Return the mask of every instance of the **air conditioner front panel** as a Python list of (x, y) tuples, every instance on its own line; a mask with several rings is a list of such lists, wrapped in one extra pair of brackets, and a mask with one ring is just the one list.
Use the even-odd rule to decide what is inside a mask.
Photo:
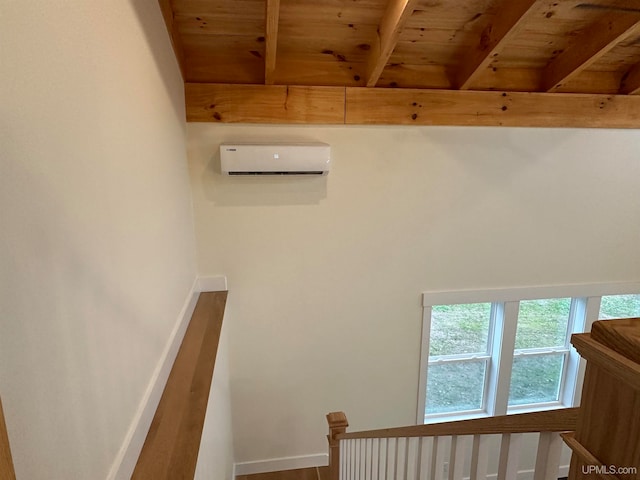
[(228, 175), (327, 175), (330, 165), (330, 146), (322, 143), (313, 143), (309, 144), (224, 144), (220, 145), (221, 165), (222, 173)]

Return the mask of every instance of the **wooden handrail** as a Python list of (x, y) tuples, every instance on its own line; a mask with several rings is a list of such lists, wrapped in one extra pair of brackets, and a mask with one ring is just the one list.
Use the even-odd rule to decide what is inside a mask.
[(597, 340), (589, 333), (573, 334), (571, 337), (571, 342), (582, 357), (589, 361), (595, 361), (612, 376), (617, 378), (621, 383), (629, 385), (636, 390), (640, 390), (640, 364)]
[(201, 292), (190, 322), (177, 355), (133, 474), (131, 478), (143, 480), (151, 479), (158, 480), (190, 479), (194, 477), (220, 334), (227, 296), (226, 292)]
[[(566, 444), (570, 447), (573, 453), (578, 456), (579, 459), (587, 465), (606, 469), (606, 466), (579, 442), (575, 438), (575, 432), (569, 432), (563, 433), (561, 435)], [(602, 480), (621, 480), (616, 476), (611, 474), (594, 471), (593, 475)]]
[(417, 425), (357, 432), (340, 433), (335, 436), (336, 440), (367, 438), (425, 437), (457, 435), (496, 434), (542, 432), (556, 432), (573, 431), (576, 427), (579, 408), (567, 408), (538, 412), (507, 415), (425, 425)]
[(9, 442), (1, 399), (0, 400), (0, 479), (7, 480), (16, 480)]

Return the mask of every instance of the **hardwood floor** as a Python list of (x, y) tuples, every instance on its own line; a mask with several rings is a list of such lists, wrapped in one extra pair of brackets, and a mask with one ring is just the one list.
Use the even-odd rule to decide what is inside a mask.
[[(267, 473), (236, 476), (236, 480), (329, 480), (328, 471), (328, 467), (313, 467), (315, 468), (310, 468)], [(567, 480), (567, 477), (562, 477), (557, 480)]]
[(236, 476), (236, 480), (329, 480), (328, 471), (328, 467), (312, 467), (314, 468), (309, 468), (257, 474)]
[[(329, 480), (328, 467), (315, 467), (313, 468), (309, 468), (257, 474), (236, 476), (236, 480)], [(562, 477), (557, 480), (567, 480), (567, 477)]]

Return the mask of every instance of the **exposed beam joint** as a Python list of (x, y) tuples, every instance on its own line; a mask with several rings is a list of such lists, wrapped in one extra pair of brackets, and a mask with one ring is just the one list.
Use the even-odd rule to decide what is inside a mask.
[(640, 63), (632, 67), (623, 77), (621, 83), (620, 93), (625, 94), (636, 95), (640, 94)]
[(279, 12), (280, 10), (280, 0), (266, 0), (265, 33), (265, 85), (272, 85), (274, 82), (274, 77), (276, 65), (277, 39), (278, 35)]
[(560, 90), (563, 84), (567, 82), (588, 68), (624, 40), (640, 31), (640, 13), (630, 12), (621, 13), (617, 12), (608, 14), (577, 35), (565, 51), (556, 57), (548, 64), (543, 73), (543, 91), (554, 92)]
[(377, 37), (372, 45), (367, 62), (366, 84), (369, 88), (375, 86), (397, 43), (402, 29), (407, 21), (410, 17), (418, 4), (418, 0), (389, 0), (385, 11), (378, 26)]
[(458, 71), (454, 74), (453, 83), (458, 89), (470, 89), (478, 76), (484, 72), (521, 29), (527, 19), (535, 9), (534, 6), (540, 4), (543, 0), (503, 0), (501, 4), (497, 9), (499, 13), (493, 21), (486, 27), (482, 33), (477, 46), (466, 54)]

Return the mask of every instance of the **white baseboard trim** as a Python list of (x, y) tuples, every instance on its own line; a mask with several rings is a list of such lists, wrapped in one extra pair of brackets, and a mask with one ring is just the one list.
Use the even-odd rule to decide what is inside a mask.
[(249, 475), (253, 474), (295, 469), (328, 466), (328, 454), (323, 453), (321, 454), (278, 458), (256, 461), (238, 463), (234, 464), (234, 471), (235, 475)]
[(226, 276), (222, 275), (218, 275), (216, 276), (202, 276), (198, 277), (197, 291), (202, 292), (227, 291), (227, 281)]
[[(517, 480), (533, 480), (534, 476), (534, 472), (533, 468), (528, 470), (519, 470), (517, 473)], [(569, 469), (569, 465), (564, 466), (559, 466), (559, 472), (557, 478), (565, 477), (568, 476)], [(487, 480), (493, 480), (497, 479), (497, 473), (487, 475)], [(465, 477), (465, 480), (469, 480), (469, 477)]]
[(120, 449), (110, 469), (107, 480), (129, 480), (133, 472), (161, 397), (169, 375), (196, 305), (199, 293), (199, 281), (197, 277), (193, 283), (160, 358), (141, 401)]

